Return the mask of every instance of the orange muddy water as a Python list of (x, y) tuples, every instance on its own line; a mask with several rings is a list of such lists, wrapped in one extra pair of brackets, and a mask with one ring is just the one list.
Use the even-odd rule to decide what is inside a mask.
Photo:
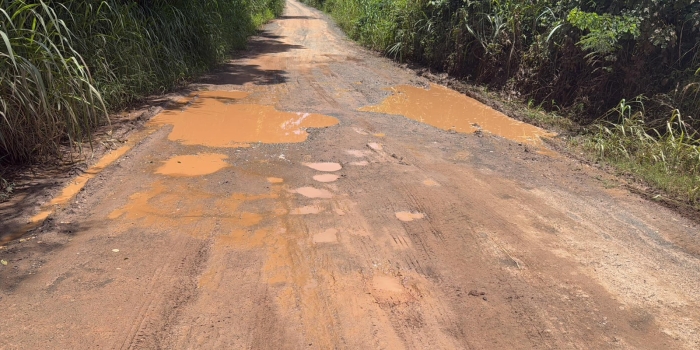
[(157, 125), (172, 125), (173, 129), (167, 138), (173, 141), (177, 141), (185, 145), (201, 145), (211, 147), (248, 147), (252, 143), (264, 143), (271, 144), (304, 142), (308, 135), (305, 128), (320, 128), (332, 126), (339, 122), (336, 118), (318, 114), (282, 112), (277, 110), (272, 106), (238, 103), (234, 100), (244, 98), (248, 94), (240, 91), (203, 91), (198, 93), (200, 98), (193, 99), (191, 103), (183, 109), (166, 110), (154, 118), (151, 122)]
[(29, 218), (28, 222), (18, 230), (9, 234), (0, 234), (0, 244), (6, 243), (24, 235), (27, 232), (39, 226), (60, 207), (65, 206), (82, 190), (88, 182), (121, 157), (133, 148), (135, 144), (155, 131), (154, 129), (149, 128), (137, 133), (132, 136), (129, 142), (118, 148), (107, 153), (83, 173), (73, 179), (64, 186), (61, 191), (46, 204), (41, 207), (41, 210)]
[(393, 94), (384, 100), (380, 105), (364, 107), (360, 109), (362, 111), (401, 115), (413, 120), (428, 124), (444, 130), (466, 133), (472, 133), (478, 130), (486, 131), (513, 141), (537, 145), (541, 144), (541, 137), (554, 135), (542, 129), (513, 119), (471, 98), (451, 89), (435, 84), (430, 84), (430, 89), (425, 89), (408, 85), (401, 85), (391, 89)]
[(223, 154), (205, 153), (204, 154), (192, 155), (175, 156), (164, 162), (162, 166), (157, 169), (156, 173), (158, 174), (174, 176), (200, 176), (214, 173), (230, 165), (225, 160), (229, 157)]

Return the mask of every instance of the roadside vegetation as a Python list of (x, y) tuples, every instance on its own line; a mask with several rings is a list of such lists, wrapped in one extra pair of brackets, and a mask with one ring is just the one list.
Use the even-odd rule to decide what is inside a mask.
[(594, 157), (671, 194), (676, 199), (700, 208), (700, 53), (700, 0), (598, 0), (592, 1), (532, 0), (302, 0), (306, 3), (328, 12), (349, 36), (364, 45), (399, 61), (410, 61), (507, 95), (528, 104), (527, 108), (552, 112), (566, 117), (578, 126), (574, 139), (577, 146), (589, 150)]
[(63, 0), (0, 0), (0, 164), (45, 161), (59, 157), (61, 145), (77, 145), (89, 139), (93, 128), (109, 122), (107, 114), (151, 94), (164, 92), (222, 62), (232, 50), (242, 48), (258, 26), (282, 12), (285, 0)]

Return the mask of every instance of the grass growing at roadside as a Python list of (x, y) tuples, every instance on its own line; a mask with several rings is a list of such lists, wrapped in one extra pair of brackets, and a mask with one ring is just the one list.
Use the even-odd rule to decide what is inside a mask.
[(22, 1), (2, 0), (0, 14), (0, 34), (5, 51), (0, 51), (0, 156), (15, 160), (28, 160), (35, 154), (49, 154), (65, 138), (72, 141), (86, 134), (106, 116), (106, 108), (81, 55), (75, 49), (75, 36), (53, 8), (43, 2), (33, 4)]
[(669, 120), (660, 128), (652, 128), (647, 125), (643, 113), (643, 105), (640, 100), (631, 105), (623, 101), (612, 111), (620, 118), (618, 123), (602, 122), (591, 127), (592, 132), (584, 144), (585, 148), (596, 154), (597, 158), (625, 172), (633, 174), (643, 179), (651, 185), (668, 193), (673, 197), (700, 208), (700, 135), (689, 129), (689, 124), (684, 121), (679, 111), (675, 110)]
[[(398, 61), (410, 60), (478, 86), (484, 86), (496, 94), (480, 92), (504, 103), (522, 119), (540, 126), (547, 126), (574, 136), (573, 147), (582, 146), (596, 159), (643, 180), (653, 187), (665, 191), (673, 198), (700, 208), (700, 99), (700, 3), (694, 0), (667, 2), (652, 0), (629, 1), (489, 0), (458, 1), (436, 0), (301, 0), (328, 12), (351, 38)], [(641, 95), (647, 108), (638, 103), (630, 105), (624, 100)]]
[(232, 50), (244, 47), (247, 37), (262, 23), (282, 13), (284, 0), (204, 0), (190, 1), (72, 0), (66, 1), (0, 0), (0, 162), (19, 163), (51, 159), (58, 156), (61, 144), (80, 144), (98, 124), (108, 122), (107, 111), (119, 108), (150, 94), (165, 91), (223, 61)]

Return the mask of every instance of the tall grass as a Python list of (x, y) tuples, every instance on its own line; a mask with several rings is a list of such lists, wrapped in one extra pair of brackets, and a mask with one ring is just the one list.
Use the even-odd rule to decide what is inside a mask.
[(630, 104), (623, 100), (611, 113), (617, 118), (617, 122), (603, 122), (592, 126), (593, 133), (586, 145), (595, 152), (598, 158), (624, 170), (639, 176), (651, 184), (677, 197), (694, 205), (700, 204), (700, 136), (697, 131), (693, 131), (678, 109), (674, 111), (663, 127), (653, 129), (645, 121), (643, 103), (639, 99)]
[[(700, 0), (663, 1), (653, 0), (602, 0), (598, 1), (524, 0), (301, 0), (330, 13), (348, 35), (367, 47), (383, 52), (394, 59), (409, 60), (504, 93), (516, 98), (557, 112), (594, 131), (587, 144), (599, 158), (631, 172), (686, 201), (698, 204), (700, 192), (700, 35)], [(625, 101), (641, 96), (640, 102), (630, 104)]]
[(684, 86), (697, 86), (700, 79), (695, 73), (700, 65), (700, 1), (614, 0), (587, 1), (581, 0), (473, 0), (467, 1), (435, 0), (301, 0), (328, 11), (350, 37), (371, 48), (384, 52), (393, 58), (412, 61), (463, 78), (533, 100), (544, 106), (561, 108), (581, 122), (590, 123), (622, 100), (644, 95), (649, 98), (646, 118), (665, 119), (673, 109), (680, 109), (695, 119), (687, 121), (700, 128), (700, 106), (697, 95), (685, 92)]
[(142, 1), (120, 0), (73, 0), (63, 1), (41, 0), (0, 0), (0, 162), (25, 162), (50, 159), (59, 156), (60, 145), (82, 142), (96, 126), (107, 121), (107, 111), (119, 108), (149, 94), (165, 91), (223, 61), (232, 50), (243, 47), (247, 37), (262, 23), (282, 13), (284, 0), (160, 0)]
[(0, 129), (0, 154), (10, 160), (27, 160), (39, 155), (53, 153), (64, 138), (73, 141), (86, 134), (105, 117), (105, 106), (82, 57), (75, 49), (75, 36), (53, 8), (43, 2), (32, 4), (21, 1), (2, 0), (0, 33), (5, 51), (0, 51)]

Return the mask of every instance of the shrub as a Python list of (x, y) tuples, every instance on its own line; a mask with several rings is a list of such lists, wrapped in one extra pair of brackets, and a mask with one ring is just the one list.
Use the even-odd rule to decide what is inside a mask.
[(148, 1), (116, 0), (53, 1), (49, 0), (0, 0), (0, 144), (0, 162), (25, 162), (56, 158), (61, 144), (80, 142), (98, 125), (107, 121), (107, 111), (120, 108), (149, 94), (163, 92), (223, 61), (232, 50), (243, 47), (247, 37), (263, 22), (282, 12), (284, 0), (152, 0)]

